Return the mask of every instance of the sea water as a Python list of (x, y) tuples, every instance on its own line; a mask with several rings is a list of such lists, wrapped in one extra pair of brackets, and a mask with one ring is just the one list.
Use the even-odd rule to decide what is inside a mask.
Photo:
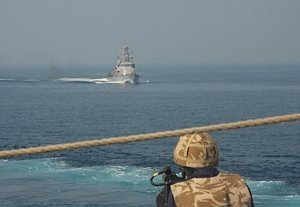
[[(110, 70), (108, 66), (16, 67), (12, 68), (4, 67), (0, 68), (0, 150), (8, 150), (123, 136), (180, 129), (297, 113), (300, 113), (300, 65), (263, 65), (201, 66), (139, 65), (138, 70), (141, 74), (140, 81), (137, 85), (107, 82), (106, 76)], [(174, 172), (179, 173), (178, 167), (173, 163), (173, 150), (179, 137), (172, 137), (163, 139), (66, 151), (16, 157), (0, 160), (0, 206), (155, 206), (155, 198), (161, 187), (152, 186), (149, 181), (152, 174), (161, 170), (163, 166), (169, 164)], [(300, 121), (241, 129), (215, 132), (209, 133), (216, 139), (220, 153), (219, 171), (237, 173), (242, 175), (251, 189), (255, 205), (263, 207), (300, 206)], [(155, 182), (162, 182), (161, 177), (156, 177)]]

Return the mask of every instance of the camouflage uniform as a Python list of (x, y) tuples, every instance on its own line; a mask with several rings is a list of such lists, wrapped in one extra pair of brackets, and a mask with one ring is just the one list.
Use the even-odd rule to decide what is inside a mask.
[(217, 176), (209, 178), (195, 178), (185, 181), (174, 184), (170, 187), (173, 194), (175, 202), (177, 207), (206, 206), (210, 206), (221, 207), (225, 206), (240, 207), (244, 206), (251, 207), (252, 205), (252, 200), (251, 195), (246, 184), (241, 176), (237, 174), (229, 174), (219, 173)]
[[(230, 206), (234, 207), (247, 206), (253, 206), (253, 202), (250, 190), (241, 176), (237, 174), (231, 174), (219, 173), (211, 177), (197, 178), (197, 177), (171, 185), (171, 192), (173, 195), (177, 207), (196, 206)], [(192, 134), (181, 136), (174, 150), (174, 162), (181, 166), (197, 169), (213, 168), (218, 166), (218, 149), (214, 139), (207, 133), (199, 133), (195, 134)]]

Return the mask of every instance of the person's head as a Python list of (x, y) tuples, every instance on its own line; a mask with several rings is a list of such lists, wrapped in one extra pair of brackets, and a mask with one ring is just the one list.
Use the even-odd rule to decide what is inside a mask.
[(207, 133), (197, 133), (185, 135), (180, 137), (178, 142), (174, 150), (174, 162), (178, 165), (187, 168), (191, 168), (196, 169), (194, 168), (214, 167), (218, 166), (218, 159), (219, 155), (217, 146), (215, 140)]

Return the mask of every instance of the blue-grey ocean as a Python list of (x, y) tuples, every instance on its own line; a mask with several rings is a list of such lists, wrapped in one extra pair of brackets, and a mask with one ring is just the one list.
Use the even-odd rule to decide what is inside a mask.
[[(105, 78), (114, 66), (76, 66), (35, 67), (0, 67), (0, 150), (16, 149), (140, 134), (196, 127), (298, 113), (300, 112), (300, 65), (234, 65), (230, 66), (204, 65), (195, 66), (183, 65), (138, 65), (137, 69), (141, 74), (139, 84), (117, 83), (107, 82)], [(15, 206), (117, 206), (132, 207), (136, 206), (151, 207), (155, 206), (155, 197), (160, 188), (152, 186), (149, 181), (152, 174), (162, 169), (164, 165), (170, 164), (173, 171), (180, 172), (173, 161), (173, 150), (179, 137), (163, 139), (82, 149), (77, 150), (15, 157), (0, 160), (0, 206), (10, 207)], [(220, 163), (218, 167), (220, 171), (240, 174), (244, 177), (252, 192), (255, 206), (262, 207), (300, 207), (300, 121), (209, 133), (216, 139), (220, 153)], [(157, 176), (156, 181), (160, 182), (161, 178)]]

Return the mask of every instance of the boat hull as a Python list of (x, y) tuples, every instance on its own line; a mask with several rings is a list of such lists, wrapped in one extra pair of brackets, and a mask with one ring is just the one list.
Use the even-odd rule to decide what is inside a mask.
[(108, 81), (113, 81), (127, 83), (127, 82), (135, 84), (138, 84), (138, 81), (140, 76), (136, 74), (134, 75), (129, 75), (117, 76), (113, 76), (107, 77)]

